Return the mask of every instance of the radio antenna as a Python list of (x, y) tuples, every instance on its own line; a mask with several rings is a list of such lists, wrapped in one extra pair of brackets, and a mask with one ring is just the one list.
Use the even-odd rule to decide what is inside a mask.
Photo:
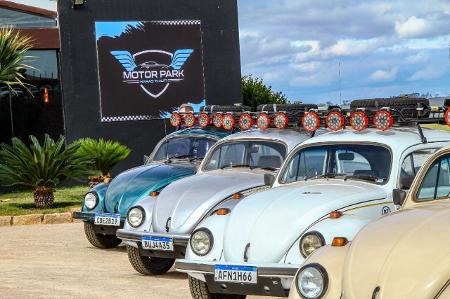
[(340, 60), (339, 62), (339, 72), (338, 70), (339, 76), (339, 100), (341, 107), (342, 105), (342, 94), (341, 79), (341, 66), (342, 62)]

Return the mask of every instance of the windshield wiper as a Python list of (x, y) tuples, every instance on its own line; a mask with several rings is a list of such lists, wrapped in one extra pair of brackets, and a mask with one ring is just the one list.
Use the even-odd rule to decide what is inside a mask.
[(325, 173), (327, 174), (318, 175), (306, 176), (304, 179), (304, 181), (312, 180), (313, 179), (330, 178), (336, 178), (334, 177), (338, 176), (342, 174), (329, 173)]
[(279, 169), (278, 168), (272, 167), (267, 167), (269, 166), (263, 167), (255, 166), (250, 168), (253, 170), (254, 169), (259, 169), (271, 171), (275, 171)]
[(348, 175), (344, 177), (344, 181), (348, 180), (349, 179), (357, 179), (361, 180), (372, 181), (377, 183), (381, 181), (380, 180), (384, 181), (385, 180), (376, 176), (370, 175)]
[(230, 168), (250, 168), (250, 165), (244, 164), (239, 164), (235, 165), (229, 164), (230, 165), (225, 165), (221, 167), (221, 169)]

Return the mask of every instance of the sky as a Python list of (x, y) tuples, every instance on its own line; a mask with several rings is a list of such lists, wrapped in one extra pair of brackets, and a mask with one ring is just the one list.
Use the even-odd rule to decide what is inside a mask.
[(436, 95), (450, 95), (450, 0), (371, 1), (339, 0), (334, 1), (310, 0), (238, 0), (242, 74), (261, 78), (276, 91), (283, 91), (291, 101), (325, 102), (330, 101), (338, 104), (342, 100), (362, 98), (387, 97), (402, 94), (416, 93)]

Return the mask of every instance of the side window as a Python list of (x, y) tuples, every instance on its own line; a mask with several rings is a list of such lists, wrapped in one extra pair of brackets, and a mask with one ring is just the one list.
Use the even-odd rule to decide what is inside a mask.
[(430, 156), (438, 149), (425, 149), (414, 152), (410, 154), (403, 160), (401, 168), (400, 179), (400, 188), (405, 189), (409, 189), (412, 182), (417, 173), (428, 158)]
[(434, 163), (429, 169), (423, 180), (416, 199), (419, 201), (426, 201), (433, 200), (441, 198), (448, 198), (450, 194), (450, 168), (449, 162), (450, 156), (445, 156), (439, 160)]

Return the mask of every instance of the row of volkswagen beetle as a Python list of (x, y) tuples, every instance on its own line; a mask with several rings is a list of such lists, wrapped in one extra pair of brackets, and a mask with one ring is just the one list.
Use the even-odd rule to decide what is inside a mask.
[(132, 268), (144, 275), (163, 275), (172, 268), (188, 274), (191, 296), (196, 299), (217, 298), (244, 298), (248, 295), (260, 295), (299, 298), (450, 298), (450, 149), (442, 149), (450, 145), (450, 132), (422, 128), (423, 123), (450, 123), (446, 105), (431, 107), (427, 99), (413, 98), (355, 100), (346, 110), (339, 107), (319, 107), (307, 104), (261, 105), (256, 113), (244, 106), (205, 106), (200, 113), (174, 112), (169, 120), (178, 130), (161, 140), (142, 166), (121, 173), (108, 184), (98, 184), (86, 194), (81, 212), (74, 213), (74, 217), (84, 221), (85, 235), (91, 244), (101, 249), (114, 248), (124, 241)]

